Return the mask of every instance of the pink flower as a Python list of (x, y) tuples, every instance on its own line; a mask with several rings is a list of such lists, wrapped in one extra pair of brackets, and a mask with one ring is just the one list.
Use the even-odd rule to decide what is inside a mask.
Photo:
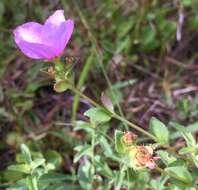
[(36, 22), (29, 22), (17, 27), (14, 31), (14, 39), (16, 43), (19, 48), (24, 54), (30, 58), (34, 59), (38, 59), (51, 60), (55, 58), (60, 56), (63, 52), (72, 34), (74, 26), (74, 24), (73, 20), (67, 19), (69, 20), (65, 20), (64, 14), (64, 10), (57, 10), (45, 21), (44, 25), (40, 24)]

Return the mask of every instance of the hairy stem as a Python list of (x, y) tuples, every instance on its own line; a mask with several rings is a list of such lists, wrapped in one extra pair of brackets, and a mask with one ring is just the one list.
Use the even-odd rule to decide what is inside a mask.
[[(156, 137), (151, 134), (135, 124), (129, 121), (123, 117), (114, 112), (113, 114), (112, 112), (112, 117), (114, 117), (116, 119), (125, 123), (132, 128), (133, 128), (138, 131), (147, 136), (155, 141), (157, 140)], [(71, 87), (70, 89), (75, 93), (77, 93), (83, 98), (93, 105), (93, 106), (98, 107), (103, 107), (101, 106), (93, 100), (84, 94), (78, 89), (73, 85), (72, 84), (70, 85)]]

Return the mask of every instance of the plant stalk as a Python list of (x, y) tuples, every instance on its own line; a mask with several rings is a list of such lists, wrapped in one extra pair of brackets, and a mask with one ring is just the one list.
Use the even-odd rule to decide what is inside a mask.
[[(129, 121), (123, 117), (119, 115), (114, 112), (113, 114), (112, 112), (112, 117), (114, 117), (116, 119), (125, 123), (132, 128), (133, 128), (138, 131), (142, 133), (155, 141), (157, 141), (156, 137), (151, 134), (135, 124)], [(101, 106), (93, 100), (84, 94), (72, 84), (71, 83), (70, 88), (73, 92), (78, 94), (83, 98), (93, 105), (93, 106), (98, 107), (103, 107)], [(106, 111), (106, 108), (102, 108), (105, 109)], [(108, 109), (107, 111), (109, 112)]]

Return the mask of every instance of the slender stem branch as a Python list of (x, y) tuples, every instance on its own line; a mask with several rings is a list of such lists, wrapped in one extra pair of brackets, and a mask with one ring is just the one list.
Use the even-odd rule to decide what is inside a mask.
[(133, 128), (138, 131), (149, 137), (155, 141), (157, 141), (156, 137), (151, 134), (137, 125), (129, 121), (123, 117), (122, 117), (115, 113), (113, 113), (113, 117), (121, 121), (126, 123), (129, 127)]
[(83, 98), (93, 105), (93, 106), (100, 107), (102, 107), (93, 100), (84, 94), (78, 89), (72, 85), (71, 84), (70, 88), (73, 92), (78, 94)]
[(130, 190), (130, 172), (129, 174), (130, 170), (129, 172), (130, 168), (127, 168), (127, 189)]
[[(133, 128), (138, 131), (149, 137), (155, 141), (157, 140), (156, 137), (151, 134), (140, 127), (129, 121), (123, 117), (115, 113), (112, 113), (112, 117), (114, 117), (116, 119), (125, 123), (132, 128)], [(94, 106), (98, 107), (102, 107), (100, 105), (90, 98), (84, 94), (78, 89), (71, 84), (70, 87), (70, 88), (74, 93), (78, 93), (79, 95), (90, 103)]]

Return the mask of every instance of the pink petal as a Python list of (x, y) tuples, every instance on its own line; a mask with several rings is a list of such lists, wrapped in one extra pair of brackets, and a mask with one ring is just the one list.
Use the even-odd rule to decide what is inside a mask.
[(58, 56), (62, 54), (68, 42), (71, 37), (73, 30), (74, 26), (74, 22), (71, 20), (67, 20), (58, 25), (54, 25), (50, 23), (45, 24), (43, 28), (42, 39), (43, 43), (49, 46), (53, 47), (54, 51), (56, 52), (56, 56)]
[(57, 10), (56, 12), (47, 19), (44, 25), (34, 22), (30, 22), (22, 25), (16, 28), (14, 31), (15, 42), (22, 52), (27, 56), (34, 59), (45, 59), (49, 60), (61, 55), (70, 38), (73, 31), (74, 25), (74, 24), (72, 20), (65, 20), (64, 14), (64, 10)]
[(41, 24), (34, 22), (30, 22), (17, 27), (14, 31), (15, 42), (23, 53), (27, 56), (34, 59), (50, 59), (55, 53), (53, 52), (51, 47), (49, 47), (44, 44), (43, 45), (41, 33), (43, 29), (43, 27)]
[(69, 41), (73, 32), (74, 26), (74, 21), (70, 19), (68, 19), (67, 21), (66, 19), (65, 25), (65, 29), (64, 27), (65, 31), (65, 35), (63, 32), (63, 35), (61, 37), (61, 44), (60, 48), (64, 49)]
[(149, 159), (151, 160), (146, 163), (146, 167), (148, 167), (150, 169), (155, 169), (156, 165), (156, 164), (153, 159)]
[(30, 43), (25, 41), (19, 41), (21, 42), (17, 44), (20, 49), (24, 54), (30, 58), (35, 59), (39, 59), (50, 60), (54, 58), (55, 57), (55, 53), (51, 47), (41, 44), (34, 43)]
[(42, 40), (40, 34), (41, 31), (43, 26), (41, 24), (34, 22), (29, 22), (27, 23), (22, 25), (18, 27), (14, 30), (15, 42), (18, 43), (22, 40), (32, 43), (41, 43)]
[(49, 16), (45, 23), (46, 24), (50, 24), (58, 26), (59, 24), (65, 21), (64, 12), (64, 10), (59, 10), (55, 11), (51, 16)]

